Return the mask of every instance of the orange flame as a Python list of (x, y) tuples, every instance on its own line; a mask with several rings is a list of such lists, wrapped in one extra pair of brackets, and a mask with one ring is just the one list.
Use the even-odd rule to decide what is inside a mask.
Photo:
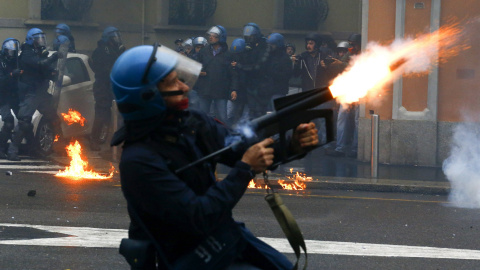
[(108, 175), (106, 175), (94, 172), (91, 170), (87, 172), (88, 165), (88, 161), (84, 161), (81, 156), (82, 150), (80, 143), (77, 141), (71, 143), (66, 147), (67, 151), (69, 157), (71, 157), (70, 166), (66, 167), (64, 171), (60, 171), (54, 176), (65, 177), (70, 177), (76, 179), (108, 179), (113, 177), (114, 167), (112, 166)]
[[(311, 177), (309, 177), (304, 174), (297, 172), (296, 173), (296, 174), (292, 176), (286, 176), (289, 182), (286, 182), (286, 180), (281, 180), (281, 179), (277, 181), (278, 183), (282, 188), (282, 189), (289, 190), (302, 190), (306, 189), (306, 185), (305, 182), (307, 181), (311, 181), (314, 179)], [(269, 188), (266, 186), (262, 186), (261, 184), (257, 184), (253, 179), (249, 182), (248, 188), (251, 189), (265, 189)], [(293, 168), (291, 168), (289, 173), (293, 173)]]
[(285, 183), (285, 180), (278, 180), (278, 184), (282, 186), (283, 189), (288, 190), (303, 190), (306, 188), (306, 184), (303, 182), (296, 180), (292, 183)]
[(61, 113), (64, 119), (67, 123), (69, 125), (73, 124), (74, 123), (79, 123), (83, 127), (86, 120), (79, 112), (74, 110), (71, 107), (68, 112), (68, 114), (64, 113)]
[(445, 62), (447, 58), (457, 55), (461, 51), (470, 48), (462, 39), (461, 35), (463, 30), (458, 23), (454, 23), (442, 27), (437, 31), (419, 36), (414, 39), (396, 40), (388, 46), (384, 46), (374, 43), (369, 43), (367, 50), (363, 53), (353, 57), (345, 72), (334, 79), (332, 85), (329, 87), (332, 94), (341, 104), (356, 102), (368, 94), (381, 90), (388, 84), (399, 78), (404, 74), (408, 74), (428, 72), (433, 67), (439, 64), (439, 62)]
[(56, 134), (58, 135), (55, 135), (55, 138), (53, 142), (58, 142), (59, 140), (60, 135)]

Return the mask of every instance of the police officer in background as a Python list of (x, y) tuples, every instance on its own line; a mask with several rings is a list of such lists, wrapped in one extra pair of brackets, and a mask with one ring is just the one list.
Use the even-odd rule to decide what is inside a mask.
[(71, 33), (70, 28), (67, 24), (61, 23), (56, 26), (55, 33), (56, 33), (56, 37), (53, 44), (53, 49), (54, 51), (58, 51), (60, 45), (63, 44), (61, 38), (59, 39), (58, 37), (63, 35), (64, 36), (68, 38), (69, 42), (69, 47), (68, 52), (75, 53), (76, 53), (75, 44), (75, 40)]
[(110, 78), (109, 78), (111, 69), (116, 60), (125, 50), (119, 30), (116, 28), (111, 26), (105, 28), (100, 39), (97, 43), (97, 47), (94, 51), (91, 58), (91, 67), (95, 74), (95, 82), (93, 88), (95, 103), (95, 115), (90, 142), (90, 148), (94, 151), (101, 151), (100, 144), (103, 143), (101, 136), (109, 127), (111, 119), (111, 108), (113, 97), (111, 90)]
[(0, 57), (0, 113), (3, 123), (2, 129), (0, 131), (0, 158), (6, 158), (7, 143), (9, 139), (11, 139), (12, 132), (14, 128), (14, 118), (11, 112), (12, 109), (15, 114), (18, 114), (18, 78), (22, 72), (19, 68), (18, 58), (19, 48), (19, 41), (13, 38), (8, 38), (3, 42)]
[(50, 56), (46, 48), (46, 35), (41, 29), (33, 28), (27, 32), (25, 43), (22, 44), (19, 59), (20, 68), (23, 72), (20, 77), (18, 86), (19, 100), (19, 110), (17, 115), (18, 123), (14, 130), (12, 140), (8, 150), (7, 160), (19, 161), (18, 153), (21, 142), (26, 137), (28, 143), (32, 144), (33, 138), (33, 132), (32, 117), (37, 109), (43, 115), (44, 119), (52, 124), (55, 132), (59, 132), (60, 128), (60, 123), (53, 105), (52, 95), (47, 92), (49, 87), (49, 80), (56, 81), (58, 72), (52, 67), (58, 58), (57, 51)]
[(255, 23), (247, 23), (243, 29), (243, 35), (246, 45), (245, 50), (241, 55), (239, 61), (241, 69), (246, 73), (246, 85), (249, 110), (249, 117), (252, 119), (265, 114), (270, 103), (271, 87), (273, 83), (273, 79), (269, 73), (271, 65), (270, 48), (266, 42), (266, 39), (261, 32), (259, 26)]
[[(133, 269), (169, 269), (168, 264), (175, 265), (175, 269), (293, 269), (292, 265), (284, 255), (257, 238), (242, 224), (233, 219), (232, 210), (246, 190), (249, 182), (256, 173), (263, 172), (274, 160), (275, 148), (270, 147), (274, 140), (268, 138), (244, 150), (221, 156), (218, 161), (233, 168), (221, 182), (215, 179), (216, 160), (200, 164), (178, 174), (174, 171), (199, 158), (223, 148), (226, 139), (231, 133), (225, 126), (199, 111), (188, 111), (188, 92), (202, 68), (199, 64), (163, 46), (138, 46), (127, 51), (119, 57), (112, 70), (112, 88), (125, 123), (124, 128), (117, 132), (112, 141), (113, 146), (124, 142), (120, 165), (121, 187), (128, 204), (128, 210), (131, 221), (129, 229), (129, 241), (122, 241), (120, 251), (127, 259)], [(318, 141), (314, 124), (300, 124), (293, 134), (289, 149), (292, 153), (302, 153), (304, 148), (316, 145)], [(216, 252), (208, 253), (209, 261), (202, 259), (195, 250), (203, 242), (212, 243)], [(147, 249), (153, 244), (155, 248)]]
[(270, 75), (273, 79), (273, 84), (272, 84), (270, 97), (272, 101), (270, 110), (273, 111), (273, 100), (277, 98), (282, 97), (287, 95), (289, 90), (289, 81), (293, 73), (292, 62), (289, 56), (286, 52), (285, 48), (285, 44), (283, 35), (276, 33), (271, 33), (267, 38), (267, 43), (270, 47), (271, 55), (271, 60)]

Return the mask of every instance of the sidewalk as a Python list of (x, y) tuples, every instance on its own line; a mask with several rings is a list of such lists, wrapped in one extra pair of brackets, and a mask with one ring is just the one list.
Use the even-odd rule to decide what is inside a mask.
[[(294, 173), (299, 172), (308, 176), (312, 177), (313, 181), (306, 181), (306, 190), (311, 189), (357, 190), (361, 191), (392, 192), (420, 193), (424, 194), (447, 195), (450, 191), (450, 183), (443, 173), (442, 169), (438, 167), (406, 166), (379, 164), (378, 169), (378, 178), (371, 178), (371, 167), (369, 162), (361, 162), (353, 158), (341, 157), (333, 157), (326, 155), (324, 149), (317, 149), (304, 158), (281, 166), (269, 174), (269, 179), (275, 186), (280, 187), (275, 181), (280, 179), (287, 180), (286, 176), (290, 175), (290, 168)], [(228, 168), (223, 167), (219, 169), (219, 178), (225, 177), (228, 172)], [(256, 179), (262, 182), (264, 178), (259, 174)]]

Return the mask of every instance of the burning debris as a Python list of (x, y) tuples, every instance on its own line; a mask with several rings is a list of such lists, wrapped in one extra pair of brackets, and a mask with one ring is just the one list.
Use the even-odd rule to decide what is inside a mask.
[(67, 177), (77, 179), (109, 179), (113, 177), (114, 167), (112, 166), (110, 170), (109, 174), (104, 174), (95, 172), (91, 170), (89, 171), (87, 170), (88, 166), (88, 161), (82, 159), (81, 152), (82, 154), (82, 149), (80, 143), (77, 141), (71, 143), (66, 147), (67, 151), (69, 157), (71, 157), (70, 166), (66, 167), (64, 171), (60, 171), (54, 176), (63, 177)]
[[(279, 179), (278, 178), (277, 183), (285, 190), (302, 190), (306, 189), (306, 184), (305, 182), (314, 180), (312, 179), (314, 178), (310, 177), (309, 177), (304, 174), (299, 172), (293, 173), (293, 168), (291, 168), (290, 171), (291, 176), (287, 175), (285, 176), (287, 180)], [(266, 189), (268, 188), (265, 184), (259, 183), (261, 181), (256, 182), (253, 178), (249, 183), (248, 188), (251, 189)]]
[(76, 111), (71, 108), (70, 108), (68, 112), (69, 113), (61, 113), (65, 121), (69, 125), (76, 123), (81, 124), (79, 125), (84, 126), (86, 119), (79, 113), (81, 112)]

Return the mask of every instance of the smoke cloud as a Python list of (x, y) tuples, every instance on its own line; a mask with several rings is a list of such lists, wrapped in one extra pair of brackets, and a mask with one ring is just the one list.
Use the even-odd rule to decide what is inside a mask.
[(460, 123), (455, 128), (453, 134), (451, 154), (443, 163), (443, 171), (450, 182), (451, 186), (451, 192), (449, 196), (449, 200), (453, 206), (464, 208), (480, 208), (480, 123), (471, 121)]

